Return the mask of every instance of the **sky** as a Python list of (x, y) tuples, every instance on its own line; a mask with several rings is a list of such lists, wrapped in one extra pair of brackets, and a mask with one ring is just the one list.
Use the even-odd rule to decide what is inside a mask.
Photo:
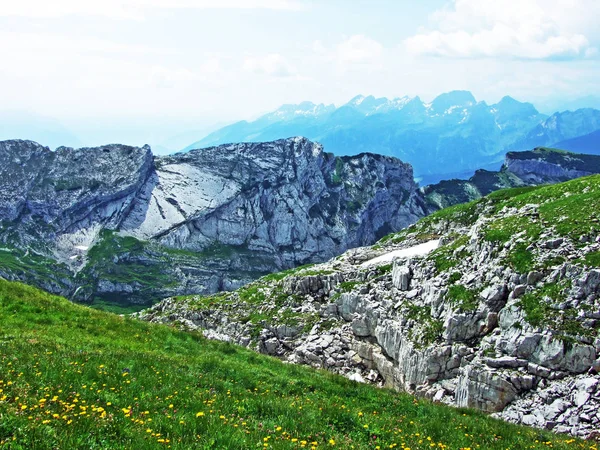
[(358, 94), (392, 97), (418, 95), (427, 102), (442, 92), (467, 88), (479, 99), (493, 103), (507, 94), (549, 111), (577, 98), (600, 95), (600, 49), (600, 0), (213, 0), (18, 0), (0, 0), (0, 117), (35, 117), (61, 125), (85, 145), (118, 142), (140, 145), (149, 143), (164, 151), (181, 148), (219, 126), (243, 119), (253, 119), (284, 104), (305, 101), (341, 105)]

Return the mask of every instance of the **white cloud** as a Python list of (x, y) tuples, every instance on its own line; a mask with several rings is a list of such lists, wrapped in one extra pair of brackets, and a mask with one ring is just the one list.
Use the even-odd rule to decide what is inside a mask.
[(161, 88), (171, 88), (182, 82), (186, 82), (193, 81), (198, 79), (198, 74), (184, 68), (174, 69), (161, 66), (153, 66), (149, 75), (150, 85)]
[(221, 62), (219, 58), (212, 56), (214, 57), (209, 57), (204, 61), (201, 64), (199, 69), (202, 74), (217, 74), (222, 72)]
[(74, 39), (59, 35), (0, 31), (0, 41), (10, 43), (10, 45), (0, 46), (0, 60), (7, 62), (3, 67), (2, 75), (4, 83), (22, 91), (23, 85), (48, 87), (49, 91), (58, 91), (60, 87), (67, 86), (73, 89), (84, 89), (94, 92), (99, 89), (117, 92), (122, 89), (132, 90), (194, 86), (200, 83), (204, 85), (219, 85), (227, 79), (218, 54), (209, 54), (200, 55), (192, 61), (181, 62), (181, 53), (176, 50), (136, 44), (129, 44), (89, 37)]
[(171, 54), (175, 52), (168, 49), (143, 45), (129, 44), (90, 37), (81, 37), (74, 39), (66, 36), (44, 33), (45, 34), (22, 32), (0, 31), (0, 41), (7, 44), (0, 47), (0, 54), (7, 58), (18, 53), (31, 54), (59, 55), (101, 53), (110, 54), (134, 53), (143, 54), (147, 53), (158, 54)]
[(454, 0), (451, 6), (437, 11), (431, 17), (432, 29), (422, 31), (404, 41), (407, 51), (417, 55), (466, 58), (501, 57), (523, 59), (568, 59), (589, 57), (595, 54), (596, 49), (585, 34), (588, 27), (586, 19), (578, 20), (576, 15), (583, 16), (600, 12), (600, 2), (587, 0), (570, 0), (569, 6), (564, 0)]
[(296, 73), (296, 69), (280, 54), (273, 53), (265, 56), (255, 57), (257, 56), (249, 56), (244, 59), (243, 69), (248, 72), (275, 77), (287, 77), (292, 76)]
[(315, 40), (312, 44), (312, 51), (318, 55), (326, 55), (328, 52), (327, 48), (324, 45), (320, 40)]
[(383, 46), (378, 42), (364, 35), (354, 35), (349, 38), (338, 45), (337, 50), (337, 54), (340, 62), (345, 64), (349, 63), (353, 64), (358, 63), (371, 63), (377, 60), (381, 55), (383, 51)]
[(0, 16), (14, 16), (34, 18), (56, 18), (68, 15), (87, 15), (101, 16), (119, 19), (134, 18), (139, 18), (139, 15), (130, 7), (133, 5), (113, 0), (106, 0), (102, 2), (70, 0), (57, 0), (53, 1), (35, 0), (21, 0), (17, 2), (10, 0), (0, 0)]
[(11, 0), (0, 0), (0, 16), (15, 16), (39, 18), (55, 18), (69, 15), (100, 16), (115, 19), (143, 19), (145, 12), (152, 9), (260, 9), (283, 10), (300, 10), (304, 8), (304, 4), (297, 0), (104, 0), (100, 1), (84, 0), (21, 0), (17, 1)]

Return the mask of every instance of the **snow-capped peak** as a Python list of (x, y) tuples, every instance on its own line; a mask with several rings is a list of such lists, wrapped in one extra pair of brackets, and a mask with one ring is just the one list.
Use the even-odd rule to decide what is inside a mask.
[(359, 111), (366, 116), (382, 113), (385, 113), (394, 110), (400, 110), (413, 99), (407, 96), (390, 99), (383, 97), (377, 98), (371, 95), (367, 96), (359, 95), (350, 100), (345, 106), (351, 107)]
[(362, 95), (357, 95), (348, 102), (349, 105), (359, 106), (360, 105), (363, 103), (366, 97)]
[(335, 109), (335, 105), (326, 105), (322, 103), (318, 104), (308, 101), (306, 101), (299, 104), (285, 104), (273, 112), (263, 116), (264, 118), (277, 121), (286, 120), (290, 120), (299, 117), (310, 117), (308, 116), (316, 117), (331, 112)]

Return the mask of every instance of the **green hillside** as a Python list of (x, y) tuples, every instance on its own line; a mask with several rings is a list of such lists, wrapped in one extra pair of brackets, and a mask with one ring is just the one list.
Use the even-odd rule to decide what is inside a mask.
[(271, 448), (370, 448), (452, 449), (597, 448), (593, 444), (532, 429), (521, 428), (494, 420), (474, 411), (452, 409), (393, 392), (359, 384), (324, 372), (282, 363), (229, 344), (209, 341), (199, 336), (72, 304), (66, 300), (21, 284), (0, 280), (0, 449), (79, 449), (213, 448), (228, 449)]

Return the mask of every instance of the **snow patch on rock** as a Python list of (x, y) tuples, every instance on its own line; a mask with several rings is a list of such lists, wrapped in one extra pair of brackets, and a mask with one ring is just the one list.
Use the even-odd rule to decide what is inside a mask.
[(426, 255), (435, 249), (439, 246), (440, 240), (436, 239), (437, 240), (431, 240), (422, 244), (399, 250), (395, 250), (365, 262), (360, 266), (365, 267), (385, 264), (391, 262), (395, 259), (407, 258)]

